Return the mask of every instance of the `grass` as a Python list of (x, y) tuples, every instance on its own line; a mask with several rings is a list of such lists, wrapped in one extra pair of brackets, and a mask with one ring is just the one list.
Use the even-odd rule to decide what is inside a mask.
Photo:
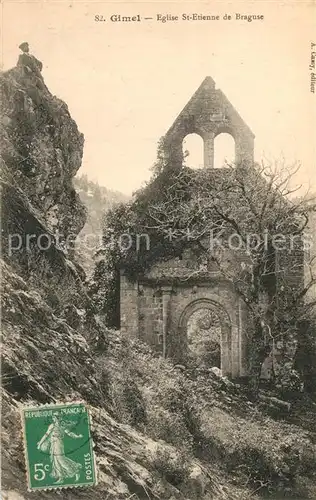
[[(188, 372), (182, 374), (168, 361), (154, 355), (149, 347), (124, 335), (111, 332), (116, 339), (112, 342), (106, 356), (111, 358), (110, 378), (115, 380), (119, 376), (121, 385), (127, 384), (128, 390), (120, 388), (120, 404), (130, 409), (126, 412), (126, 423), (131, 423), (131, 414), (133, 423), (153, 439), (171, 444), (187, 456), (196, 457), (208, 464), (215, 463), (220, 464), (220, 469), (232, 478), (237, 486), (249, 488), (261, 496), (276, 498), (284, 493), (289, 498), (313, 498), (314, 492), (316, 464), (315, 433), (278, 419), (275, 420), (262, 412), (259, 406), (248, 400), (241, 388), (233, 386), (226, 388), (210, 374), (197, 378)], [(158, 452), (154, 466), (164, 475), (174, 475), (176, 481), (180, 480), (183, 470), (177, 461), (173, 461), (165, 452)], [(137, 418), (137, 408), (141, 407), (140, 419)], [(118, 417), (122, 418), (124, 412), (120, 411)], [(136, 407), (132, 411), (133, 403)]]

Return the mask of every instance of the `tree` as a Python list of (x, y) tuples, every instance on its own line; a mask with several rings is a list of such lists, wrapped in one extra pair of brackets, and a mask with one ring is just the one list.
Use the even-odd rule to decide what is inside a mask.
[[(215, 261), (223, 277), (232, 283), (235, 289), (247, 306), (253, 323), (250, 354), (251, 385), (254, 393), (258, 390), (259, 377), (262, 363), (268, 352), (278, 339), (283, 341), (284, 356), (289, 356), (288, 346), (300, 329), (298, 324), (314, 304), (306, 304), (304, 299), (310, 289), (316, 282), (315, 276), (311, 276), (309, 283), (304, 283), (303, 277), (304, 269), (304, 235), (312, 206), (311, 198), (307, 195), (294, 202), (289, 198), (296, 190), (290, 187), (294, 176), (300, 167), (296, 164), (288, 166), (284, 163), (275, 165), (231, 165), (219, 171), (209, 170), (195, 171), (189, 178), (185, 169), (180, 170), (166, 189), (162, 200), (148, 206), (149, 223), (147, 229), (155, 228), (157, 232), (163, 233), (171, 228), (181, 236), (189, 229), (191, 245), (194, 241), (200, 250), (205, 253), (210, 261)], [(238, 241), (238, 259), (231, 265), (232, 246), (236, 250), (233, 238)], [(189, 183), (185, 190), (192, 194), (187, 200), (183, 200), (183, 180)]]
[(155, 262), (179, 255), (189, 244), (197, 258), (202, 258), (209, 265), (215, 265), (224, 279), (230, 282), (247, 307), (252, 324), (250, 340), (250, 383), (253, 394), (258, 392), (260, 371), (264, 359), (278, 341), (282, 346), (284, 358), (294, 359), (294, 353), (289, 346), (294, 344), (300, 331), (299, 323), (313, 305), (306, 305), (305, 299), (311, 286), (316, 283), (314, 275), (307, 284), (303, 278), (305, 233), (311, 209), (316, 202), (307, 194), (294, 202), (291, 198), (296, 189), (291, 187), (294, 177), (300, 166), (296, 164), (288, 166), (283, 161), (276, 164), (254, 164), (227, 165), (222, 169), (209, 169), (193, 170), (184, 167), (168, 170), (164, 164), (163, 149), (161, 145), (152, 181), (135, 194), (134, 200), (126, 206), (122, 218), (122, 209), (111, 212), (106, 230), (117, 236), (127, 231), (132, 237), (145, 233), (150, 236), (150, 250), (137, 249), (133, 243), (129, 248), (116, 248), (116, 265), (125, 267), (132, 278), (146, 270)]
[(87, 192), (88, 190), (88, 179), (87, 174), (82, 174), (82, 175), (75, 177), (75, 179), (74, 181), (76, 185), (84, 191)]

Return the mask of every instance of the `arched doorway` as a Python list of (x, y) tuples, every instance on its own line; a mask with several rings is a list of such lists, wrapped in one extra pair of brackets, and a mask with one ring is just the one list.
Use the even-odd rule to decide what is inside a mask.
[(202, 307), (191, 314), (187, 323), (187, 340), (188, 356), (193, 364), (203, 367), (221, 367), (221, 324), (218, 315), (211, 309)]
[(179, 325), (179, 332), (181, 343), (184, 347), (184, 352), (187, 362), (193, 366), (198, 366), (211, 368), (215, 366), (221, 369), (224, 375), (231, 375), (231, 324), (229, 316), (225, 309), (218, 303), (210, 299), (197, 299), (189, 304), (184, 310), (180, 318)]

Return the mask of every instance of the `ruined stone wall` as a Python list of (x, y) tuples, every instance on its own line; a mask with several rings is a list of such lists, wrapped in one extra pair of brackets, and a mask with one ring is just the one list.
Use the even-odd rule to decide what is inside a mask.
[(282, 306), (282, 303), (286, 304), (288, 300), (288, 297), (295, 295), (296, 292), (304, 286), (304, 255), (303, 240), (299, 235), (290, 236), (286, 239), (285, 248), (276, 252), (276, 289), (275, 293), (277, 294), (279, 306)]
[[(211, 267), (205, 270), (204, 264), (187, 249), (181, 259), (177, 258), (157, 263), (143, 276), (139, 276), (137, 282), (131, 284), (123, 272), (121, 276), (121, 328), (152, 346), (160, 354), (171, 357), (177, 362), (181, 363), (185, 360), (187, 352), (187, 322), (191, 313), (198, 309), (210, 308), (221, 317), (222, 336), (221, 343), (221, 367), (224, 374), (234, 377), (245, 376), (248, 371), (248, 348), (252, 333), (252, 326), (246, 305), (236, 292), (232, 284), (221, 278), (220, 273)], [(280, 307), (287, 302), (287, 295), (302, 285), (302, 252), (301, 241), (299, 240), (291, 251), (278, 252), (276, 264), (278, 271), (272, 293), (277, 293)], [(245, 259), (238, 252), (233, 259), (232, 255), (226, 255), (230, 267), (237, 269)], [(261, 299), (269, 301), (269, 294)]]
[(138, 318), (138, 283), (131, 283), (123, 273), (121, 273), (120, 280), (120, 325), (122, 331), (128, 331), (130, 336), (138, 337), (138, 329), (139, 325)]
[(137, 282), (132, 284), (122, 272), (120, 282), (120, 295), (121, 317), (121, 330), (129, 333), (129, 335), (135, 336), (148, 343), (160, 353), (162, 346), (162, 297), (161, 293), (157, 287), (149, 285), (142, 285)]
[(237, 377), (247, 375), (247, 337), (249, 330), (246, 307), (228, 283), (217, 279), (212, 282), (200, 282), (199, 284), (180, 282), (168, 285), (163, 281), (148, 281), (143, 278), (133, 285), (122, 273), (121, 278), (121, 329), (127, 331), (131, 334), (137, 336), (145, 342), (151, 345), (158, 353), (163, 354), (164, 348), (164, 297), (168, 297), (165, 301), (167, 314), (165, 355), (171, 357), (181, 363), (186, 355), (187, 344), (186, 329), (186, 321), (190, 316), (190, 312), (199, 309), (212, 307), (222, 319), (222, 369), (224, 373)]
[[(121, 328), (140, 338), (155, 348), (158, 353), (175, 358), (179, 362), (185, 358), (187, 349), (187, 323), (190, 313), (200, 307), (213, 308), (221, 317), (221, 366), (223, 373), (235, 377), (247, 375), (247, 347), (252, 331), (252, 325), (247, 313), (247, 308), (230, 283), (221, 278), (217, 265), (205, 256), (199, 257), (187, 247), (181, 258), (176, 258), (154, 264), (145, 276), (140, 276), (135, 284), (130, 283), (124, 274), (121, 275)], [(166, 160), (164, 168), (176, 170), (183, 168), (183, 141), (187, 134), (195, 133), (201, 136), (204, 142), (204, 168), (214, 167), (214, 139), (223, 132), (228, 133), (235, 139), (235, 163), (246, 161), (252, 165), (254, 161), (254, 135), (238, 113), (221, 90), (215, 88), (215, 83), (211, 77), (207, 76), (164, 136), (163, 147)], [(262, 298), (262, 304), (274, 298), (277, 292), (280, 307), (288, 302), (286, 293), (290, 293), (302, 285), (304, 264), (303, 259), (302, 242), (298, 239), (292, 248), (287, 243), (284, 251), (272, 252), (271, 273), (265, 285), (267, 292)], [(252, 264), (245, 252), (234, 252), (226, 248), (221, 254), (222, 266), (228, 276), (239, 276), (249, 280)], [(225, 175), (225, 169), (212, 170), (215, 183), (217, 176)]]
[(148, 343), (158, 352), (162, 352), (163, 338), (163, 331), (162, 327), (163, 317), (163, 303), (161, 290), (149, 285), (139, 285), (138, 307), (139, 329), (139, 337), (144, 341)]
[(168, 159), (169, 168), (181, 168), (183, 161), (183, 157), (182, 144), (185, 137), (189, 134), (196, 133), (203, 139), (204, 145), (204, 167), (209, 168), (214, 168), (214, 141), (217, 136), (222, 133), (228, 133), (234, 138), (235, 144), (235, 157), (236, 163), (247, 161), (253, 162), (254, 156), (254, 135), (250, 129), (220, 89), (216, 89), (214, 80), (210, 77), (206, 77), (204, 81), (178, 116), (164, 137), (164, 148), (165, 154)]

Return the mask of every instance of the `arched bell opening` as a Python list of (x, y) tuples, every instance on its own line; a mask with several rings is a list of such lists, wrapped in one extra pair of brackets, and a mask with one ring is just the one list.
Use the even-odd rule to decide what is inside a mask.
[(226, 166), (235, 164), (236, 156), (236, 150), (235, 139), (231, 134), (226, 132), (222, 132), (215, 137), (214, 142), (214, 168), (222, 168)]
[(183, 156), (183, 162), (184, 166), (195, 169), (204, 167), (204, 143), (203, 139), (199, 134), (195, 133), (190, 133), (184, 137), (182, 144)]

